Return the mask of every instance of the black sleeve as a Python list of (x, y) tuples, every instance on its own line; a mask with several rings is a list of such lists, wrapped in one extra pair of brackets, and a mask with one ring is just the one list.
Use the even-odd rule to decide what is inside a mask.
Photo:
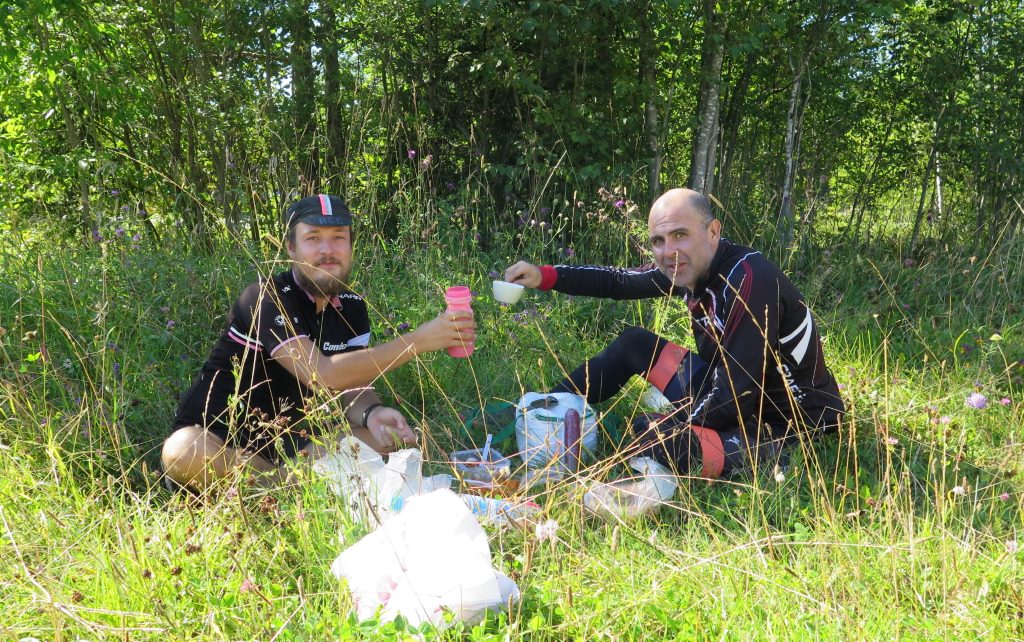
[[(770, 347), (778, 344), (780, 302), (779, 283), (769, 275), (760, 277), (755, 283), (754, 273), (747, 261), (742, 261), (732, 273), (730, 280), (714, 290), (720, 299), (716, 304), (724, 307), (724, 314), (708, 316), (712, 321), (704, 329), (718, 347), (720, 357), (710, 375), (710, 383), (703, 388), (704, 393), (694, 401), (691, 411), (691, 423), (719, 430), (736, 428), (738, 416), (745, 419), (760, 416), (758, 405), (763, 403), (767, 368), (776, 369), (777, 360)], [(716, 319), (724, 319), (720, 326)]]
[(228, 330), (228, 336), (236, 342), (256, 350), (260, 350), (269, 357), (283, 344), (295, 338), (309, 335), (305, 330), (295, 326), (299, 317), (290, 310), (275, 288), (272, 280), (261, 280), (245, 290), (236, 303)]
[(646, 268), (635, 270), (598, 266), (575, 266), (560, 265), (554, 266), (558, 277), (551, 289), (568, 294), (622, 300), (644, 299), (667, 296), (672, 290), (672, 282), (656, 268)]

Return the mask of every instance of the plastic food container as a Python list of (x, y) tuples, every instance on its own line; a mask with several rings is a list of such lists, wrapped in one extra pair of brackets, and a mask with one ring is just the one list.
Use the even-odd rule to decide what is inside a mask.
[(501, 494), (514, 491), (513, 485), (518, 487), (518, 483), (512, 478), (511, 461), (493, 448), (489, 450), (487, 462), (483, 460), (483, 449), (473, 449), (451, 452), (451, 462), (457, 476), (461, 480), (468, 490), (488, 494), (496, 493)]

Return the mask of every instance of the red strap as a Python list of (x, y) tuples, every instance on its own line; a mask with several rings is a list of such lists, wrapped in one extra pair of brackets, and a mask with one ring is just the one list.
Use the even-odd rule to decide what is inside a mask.
[(557, 272), (554, 266), (550, 265), (540, 265), (541, 277), (542, 277), (538, 289), (543, 291), (550, 290), (554, 285), (557, 279)]
[(691, 424), (691, 428), (698, 437), (701, 445), (703, 463), (702, 476), (709, 479), (719, 478), (724, 470), (725, 460), (724, 446), (718, 432), (712, 429)]
[(672, 377), (676, 375), (680, 364), (688, 352), (687, 349), (671, 342), (667, 342), (660, 354), (657, 360), (646, 376), (647, 380), (660, 391), (664, 392), (667, 385)]

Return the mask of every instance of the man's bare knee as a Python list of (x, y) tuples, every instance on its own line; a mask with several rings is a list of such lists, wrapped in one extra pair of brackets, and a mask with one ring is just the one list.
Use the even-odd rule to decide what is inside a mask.
[(198, 426), (187, 426), (177, 430), (164, 442), (161, 459), (165, 474), (178, 484), (205, 487), (209, 481), (226, 476), (229, 467), (225, 457), (228, 450), (221, 439)]

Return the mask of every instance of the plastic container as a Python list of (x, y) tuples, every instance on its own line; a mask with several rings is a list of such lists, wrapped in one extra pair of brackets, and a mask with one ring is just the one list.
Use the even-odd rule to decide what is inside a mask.
[[(472, 295), (470, 289), (465, 286), (453, 286), (446, 289), (445, 298), (448, 311), (471, 311), (471, 301)], [(473, 354), (475, 347), (475, 341), (471, 341), (458, 346), (448, 348), (448, 353), (451, 357), (460, 358), (466, 358)]]
[(459, 477), (466, 481), (489, 483), (506, 479), (511, 476), (511, 461), (492, 447), (489, 451), (487, 461), (482, 460), (483, 449), (473, 449), (457, 451), (451, 453), (452, 464)]
[(492, 290), (493, 296), (497, 301), (508, 304), (514, 304), (518, 302), (522, 296), (525, 289), (523, 285), (497, 280), (492, 281)]

